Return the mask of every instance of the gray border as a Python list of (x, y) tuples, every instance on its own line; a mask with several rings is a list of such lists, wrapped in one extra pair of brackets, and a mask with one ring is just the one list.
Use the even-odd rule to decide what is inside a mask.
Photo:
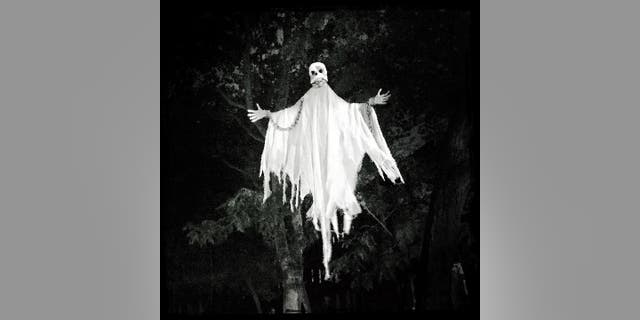
[(0, 1), (0, 164), (0, 319), (158, 319), (160, 311), (159, 295), (160, 169), (159, 112), (160, 90), (159, 82), (160, 42), (159, 3), (155, 1)]
[[(154, 1), (115, 1), (95, 2), (65, 1), (49, 2), (4, 1), (0, 3), (0, 145), (2, 149), (0, 176), (0, 319), (157, 319), (159, 315), (159, 4)], [(633, 2), (555, 1), (482, 1), (481, 14), (481, 242), (482, 263), (481, 314), (483, 319), (604, 319), (636, 314), (639, 260), (636, 247), (637, 207), (640, 154), (637, 141), (639, 49), (636, 32), (640, 27)]]
[(636, 231), (640, 221), (638, 186), (640, 175), (640, 149), (638, 145), (640, 111), (638, 77), (640, 53), (638, 7), (626, 1), (482, 1), (481, 13), (481, 315), (483, 319), (629, 319), (638, 317), (638, 255)]

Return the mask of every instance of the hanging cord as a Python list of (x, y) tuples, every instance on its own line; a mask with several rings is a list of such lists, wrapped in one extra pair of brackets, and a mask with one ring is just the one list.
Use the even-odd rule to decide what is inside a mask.
[(303, 106), (303, 99), (301, 99), (300, 102), (300, 106), (297, 113), (296, 117), (293, 123), (288, 127), (282, 127), (273, 120), (273, 118), (270, 118), (270, 121), (275, 125), (276, 129), (286, 131), (288, 131), (294, 128), (297, 124), (299, 120)]
[(360, 202), (361, 207), (362, 207), (379, 223), (387, 234), (391, 236), (391, 237), (395, 242), (395, 238), (394, 236), (385, 225), (385, 224), (376, 217), (369, 209), (364, 202)]

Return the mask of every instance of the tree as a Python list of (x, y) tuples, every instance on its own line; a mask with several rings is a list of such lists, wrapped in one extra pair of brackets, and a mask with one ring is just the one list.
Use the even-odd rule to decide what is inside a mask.
[(462, 308), (456, 297), (456, 288), (451, 288), (451, 268), (454, 263), (461, 263), (466, 269), (466, 275), (470, 271), (477, 275), (479, 270), (479, 247), (478, 243), (479, 213), (476, 208), (478, 203), (477, 176), (474, 165), (478, 160), (478, 154), (474, 153), (477, 148), (477, 138), (474, 134), (477, 117), (477, 109), (469, 103), (473, 75), (470, 70), (471, 59), (468, 34), (463, 32), (469, 28), (469, 15), (465, 14), (452, 21), (452, 31), (462, 36), (453, 38), (457, 54), (451, 56), (453, 69), (453, 80), (444, 93), (450, 102), (449, 107), (443, 110), (449, 120), (446, 134), (440, 143), (437, 153), (437, 168), (434, 189), (428, 215), (425, 220), (424, 237), (421, 256), (421, 282), (425, 283), (424, 308)]

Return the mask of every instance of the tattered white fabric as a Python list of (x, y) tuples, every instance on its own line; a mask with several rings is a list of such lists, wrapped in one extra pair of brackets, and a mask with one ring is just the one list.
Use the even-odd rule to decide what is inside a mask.
[(310, 88), (294, 106), (272, 113), (266, 133), (261, 162), (260, 175), (264, 175), (264, 202), (270, 195), (270, 173), (276, 174), (282, 184), (283, 192), (283, 202), (286, 202), (287, 179), (291, 184), (289, 202), (292, 211), (308, 193), (313, 196), (313, 204), (306, 215), (312, 219), (315, 229), (321, 232), (323, 245), (323, 260), (326, 278), (330, 278), (329, 263), (331, 256), (331, 229), (339, 236), (337, 209), (343, 209), (343, 231), (348, 234), (352, 219), (362, 211), (354, 193), (359, 172), (365, 152), (372, 159), (384, 180), (384, 174), (395, 183), (397, 179), (404, 182), (380, 129), (375, 110), (367, 104), (355, 103), (348, 103), (337, 95), (326, 82), (322, 82)]

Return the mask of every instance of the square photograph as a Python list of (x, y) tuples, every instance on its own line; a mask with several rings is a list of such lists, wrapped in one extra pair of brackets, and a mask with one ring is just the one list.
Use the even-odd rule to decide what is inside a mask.
[(365, 7), (320, 7), (229, 8), (161, 7), (161, 311), (164, 318), (206, 317), (228, 314), (351, 314), (376, 312), (410, 314), (451, 311), (479, 316), (480, 256), (479, 229), (479, 13), (476, 8), (442, 8), (377, 6)]

